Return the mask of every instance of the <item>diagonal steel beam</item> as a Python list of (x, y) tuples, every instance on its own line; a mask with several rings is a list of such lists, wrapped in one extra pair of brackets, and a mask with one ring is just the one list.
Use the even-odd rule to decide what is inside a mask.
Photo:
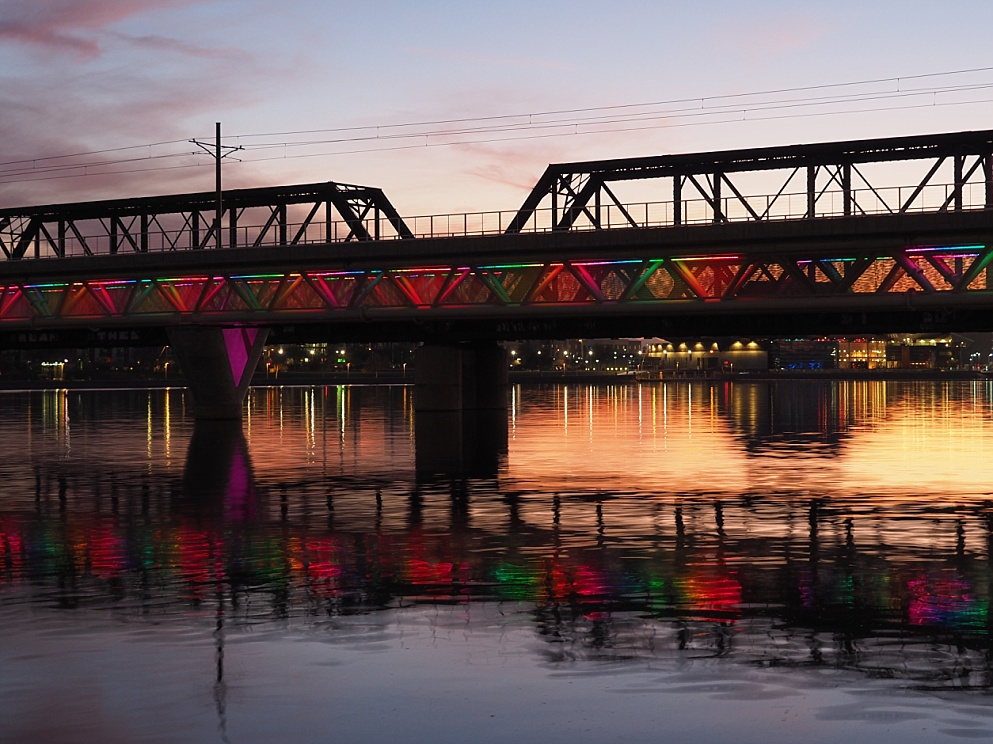
[(16, 301), (23, 293), (20, 287), (15, 285), (4, 286), (2, 292), (0, 292), (0, 319), (6, 318), (9, 314), (12, 308), (16, 305)]
[(801, 270), (797, 264), (796, 259), (786, 259), (781, 256), (775, 256), (776, 263), (784, 269), (784, 273), (780, 278), (779, 282), (782, 282), (783, 277), (788, 277), (805, 289), (808, 293), (812, 295), (816, 293), (816, 288), (804, 271)]
[(32, 218), (29, 222), (27, 228), (21, 234), (12, 252), (12, 257), (16, 259), (20, 259), (24, 258), (31, 243), (36, 240), (41, 222), (40, 218)]
[(368, 298), (383, 279), (385, 275), (383, 272), (370, 272), (368, 271), (363, 274), (361, 281), (361, 286), (357, 287), (350, 300), (349, 307), (359, 307)]
[(95, 286), (85, 281), (82, 284), (82, 291), (88, 292), (101, 307), (107, 315), (112, 317), (119, 315), (116, 307), (113, 302), (106, 294), (106, 290), (99, 286)]
[(491, 292), (503, 305), (508, 306), (514, 304), (511, 299), (499, 278), (493, 274), (491, 270), (483, 269), (477, 269), (476, 274), (479, 278)]
[(987, 268), (993, 259), (993, 245), (987, 245), (983, 249), (976, 257), (973, 262), (964, 273), (954, 291), (959, 292), (966, 290), (971, 283), (978, 277), (981, 272)]
[(202, 312), (203, 308), (217, 296), (222, 290), (226, 288), (226, 283), (222, 277), (208, 275), (205, 280), (197, 301), (194, 306), (193, 312), (198, 313)]
[(639, 227), (641, 226), (629, 213), (626, 208), (615, 195), (606, 182), (602, 182), (601, 185), (602, 190), (610, 197), (616, 207), (632, 227)]
[(189, 311), (180, 294), (169, 280), (152, 279), (152, 283), (155, 287), (159, 295), (163, 297), (176, 311), (182, 314), (188, 313)]
[(672, 259), (666, 259), (665, 264), (666, 268), (679, 277), (699, 299), (709, 299), (710, 296), (705, 289), (699, 282), (691, 270), (680, 261)]
[(633, 279), (625, 289), (620, 298), (621, 302), (632, 300), (635, 296), (644, 286), (647, 282), (665, 263), (665, 259), (658, 259), (649, 261), (643, 261), (640, 274), (636, 273)]
[(434, 301), (433, 306), (437, 307), (447, 302), (448, 299), (465, 280), (468, 277), (472, 274), (472, 270), (466, 267), (462, 268), (457, 268), (453, 267), (448, 273)]
[(721, 173), (720, 177), (723, 181), (731, 190), (740, 203), (745, 207), (747, 211), (755, 221), (760, 221), (764, 218), (758, 214), (747, 200), (725, 174)]
[(341, 304), (323, 277), (319, 276), (304, 275), (304, 278), (307, 283), (318, 295), (326, 304), (329, 308), (334, 309), (340, 308)]
[(735, 297), (748, 282), (759, 268), (758, 262), (744, 261), (732, 279), (725, 288), (721, 298), (727, 299)]
[(599, 215), (591, 213), (588, 207), (589, 201), (597, 192), (602, 181), (594, 177), (589, 177), (578, 192), (573, 190), (571, 184), (565, 184), (572, 198), (571, 203), (562, 209), (562, 218), (557, 220), (553, 229), (560, 230), (567, 230), (571, 228), (580, 214), (585, 214), (597, 230), (601, 227)]
[(278, 287), (274, 292), (267, 306), (267, 311), (272, 312), (281, 308), (283, 304), (305, 281), (303, 274), (297, 274), (290, 278), (290, 275), (284, 275), (280, 280)]
[(261, 303), (248, 284), (247, 280), (225, 277), (226, 283), (237, 296), (253, 311), (258, 311), (262, 309)]
[(543, 272), (539, 276), (539, 278), (528, 291), (523, 299), (522, 304), (531, 304), (536, 297), (540, 296), (551, 283), (565, 268), (564, 264), (545, 264)]
[(158, 291), (155, 284), (149, 280), (145, 280), (138, 283), (127, 304), (124, 308), (124, 313), (129, 314), (135, 312), (140, 305), (150, 296)]
[(905, 251), (895, 251), (893, 257), (896, 262), (906, 273), (917, 282), (926, 293), (933, 294), (936, 290), (919, 266), (906, 255)]
[(390, 278), (394, 284), (409, 301), (416, 307), (425, 307), (429, 305), (421, 298), (416, 290), (407, 278), (401, 274), (391, 273)]
[(844, 278), (839, 288), (840, 293), (850, 293), (858, 280), (875, 261), (875, 256), (858, 256), (851, 264), (846, 267)]
[(959, 273), (952, 269), (946, 262), (943, 256), (928, 254), (925, 258), (931, 266), (935, 268), (942, 277), (946, 281), (954, 287), (960, 278)]
[(566, 261), (565, 265), (568, 270), (579, 282), (594, 298), (598, 302), (604, 302), (606, 300), (598, 284), (589, 273), (584, 266)]
[(43, 295), (37, 287), (25, 286), (21, 288), (23, 295), (32, 307), (37, 315), (43, 318), (51, 318), (54, 314), (48, 303), (45, 299)]

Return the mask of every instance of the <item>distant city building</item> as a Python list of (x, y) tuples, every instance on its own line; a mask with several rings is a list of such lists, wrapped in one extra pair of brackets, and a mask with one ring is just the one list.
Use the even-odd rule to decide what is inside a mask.
[(772, 342), (770, 348), (772, 368), (782, 370), (946, 370), (976, 368), (975, 355), (969, 354), (970, 339), (956, 336), (933, 336), (904, 334), (873, 337), (802, 339), (781, 339)]
[(763, 370), (769, 368), (768, 353), (765, 343), (749, 339), (710, 339), (705, 339), (677, 342), (672, 342), (662, 339), (647, 339), (642, 342), (642, 352), (647, 365), (667, 373), (728, 373)]
[(837, 340), (829, 339), (786, 339), (773, 341), (770, 345), (770, 365), (772, 369), (795, 371), (817, 371), (838, 369), (839, 344)]

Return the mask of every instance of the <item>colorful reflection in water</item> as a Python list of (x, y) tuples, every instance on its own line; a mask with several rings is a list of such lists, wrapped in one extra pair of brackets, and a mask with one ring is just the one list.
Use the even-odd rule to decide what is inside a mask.
[(71, 613), (83, 624), (98, 618), (160, 624), (202, 622), (232, 631), (283, 625), (304, 632), (333, 619), (442, 606), (518, 619), (537, 641), (530, 651), (548, 663), (635, 662), (711, 658), (770, 669), (838, 669), (930, 690), (993, 689), (990, 601), (993, 594), (993, 394), (983, 383), (795, 383), (515, 387), (504, 450), (492, 454), (493, 472), (471, 477), (419, 473), (410, 391), (403, 387), (266, 389), (254, 391), (245, 427), (193, 427), (180, 391), (0, 394), (0, 433), (23, 454), (0, 464), (0, 605), (10, 633), (37, 623), (40, 613)]

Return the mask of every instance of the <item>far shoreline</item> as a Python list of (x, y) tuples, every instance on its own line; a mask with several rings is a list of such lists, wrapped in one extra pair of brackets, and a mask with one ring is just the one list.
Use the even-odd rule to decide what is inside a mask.
[[(681, 382), (874, 381), (975, 381), (993, 378), (993, 374), (977, 370), (750, 370), (736, 373), (675, 373), (651, 380), (639, 379), (633, 374), (601, 373), (572, 373), (529, 371), (511, 371), (509, 381), (513, 384), (633, 384), (652, 385)], [(188, 385), (183, 377), (172, 379), (109, 378), (82, 380), (0, 380), (0, 392), (49, 390), (185, 389)], [(374, 373), (328, 374), (319, 375), (285, 375), (278, 377), (256, 376), (250, 387), (259, 388), (286, 387), (311, 387), (347, 385), (363, 386), (378, 385), (386, 386), (413, 385), (413, 374)]]

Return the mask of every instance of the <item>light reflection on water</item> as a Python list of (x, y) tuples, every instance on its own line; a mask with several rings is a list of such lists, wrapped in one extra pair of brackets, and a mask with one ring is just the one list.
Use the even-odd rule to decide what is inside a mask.
[[(8, 454), (0, 464), (0, 697), (13, 738), (72, 740), (79, 728), (59, 728), (48, 711), (69, 685), (101, 692), (99, 704), (76, 693), (69, 712), (96, 738), (114, 730), (122, 740), (266, 740), (296, 729), (300, 741), (319, 740), (307, 725), (378, 740), (411, 726), (434, 736), (485, 723), (492, 740), (503, 740), (525, 722), (549, 740), (574, 740), (593, 725), (611, 736), (643, 733), (656, 716), (705, 740), (838, 740), (851, 726), (886, 721), (893, 741), (989, 735), (985, 701), (993, 683), (989, 604), (993, 591), (993, 390), (985, 383), (897, 383), (876, 381), (514, 387), (504, 439), (471, 477), (422, 473), (408, 387), (273, 388), (253, 390), (244, 427), (193, 426), (182, 391), (0, 393), (0, 429)], [(712, 716), (715, 704), (754, 731)], [(624, 703), (603, 703), (609, 689), (625, 691)], [(385, 704), (394, 714), (356, 714)], [(325, 707), (333, 689), (341, 709)], [(582, 718), (595, 703), (596, 721)]]

